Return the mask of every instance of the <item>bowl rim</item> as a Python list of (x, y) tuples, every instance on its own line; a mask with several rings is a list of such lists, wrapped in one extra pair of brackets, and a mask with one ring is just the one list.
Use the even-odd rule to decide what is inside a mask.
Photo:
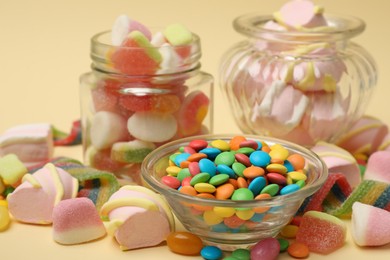
[[(187, 203), (201, 204), (213, 206), (236, 207), (249, 207), (272, 206), (277, 206), (283, 203), (303, 200), (316, 192), (325, 182), (328, 176), (328, 169), (325, 163), (316, 153), (305, 147), (282, 139), (271, 137), (258, 135), (244, 134), (207, 134), (205, 135), (199, 135), (178, 139), (167, 143), (157, 148), (147, 155), (144, 159), (141, 166), (141, 176), (144, 182), (157, 192), (163, 195), (169, 201), (170, 198), (179, 199)], [(156, 162), (160, 159), (161, 155), (166, 156), (178, 150), (182, 146), (196, 139), (207, 139), (208, 142), (219, 139), (230, 139), (236, 135), (241, 135), (248, 139), (265, 141), (268, 144), (281, 144), (289, 150), (308, 156), (313, 159), (322, 172), (310, 185), (306, 185), (297, 191), (286, 195), (281, 195), (259, 200), (222, 200), (202, 198), (181, 193), (177, 190), (169, 187), (159, 181), (148, 172), (154, 165), (150, 165)]]

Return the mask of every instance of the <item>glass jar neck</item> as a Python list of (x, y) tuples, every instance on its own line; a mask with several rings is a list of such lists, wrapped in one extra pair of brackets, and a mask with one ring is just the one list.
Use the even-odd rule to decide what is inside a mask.
[(92, 69), (100, 73), (109, 74), (114, 77), (134, 78), (173, 77), (181, 77), (181, 74), (190, 74), (200, 69), (201, 47), (199, 37), (193, 33), (193, 40), (189, 45), (173, 46), (165, 42), (159, 46), (138, 46), (134, 43), (127, 45), (115, 46), (111, 44), (111, 31), (106, 31), (92, 36), (90, 54), (92, 61)]

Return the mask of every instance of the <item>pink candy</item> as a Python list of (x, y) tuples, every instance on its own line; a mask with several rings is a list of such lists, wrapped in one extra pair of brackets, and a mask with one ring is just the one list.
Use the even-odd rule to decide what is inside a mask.
[(375, 181), (385, 182), (390, 184), (390, 151), (377, 151), (372, 154), (369, 158), (367, 163), (366, 170), (364, 175), (364, 179), (377, 180)]

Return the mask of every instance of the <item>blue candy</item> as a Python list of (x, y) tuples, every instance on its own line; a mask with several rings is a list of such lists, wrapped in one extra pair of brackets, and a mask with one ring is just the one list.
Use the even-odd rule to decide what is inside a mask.
[(221, 153), (221, 150), (220, 150), (216, 148), (208, 147), (209, 148), (205, 148), (199, 151), (199, 153), (203, 153), (206, 154), (208, 159), (213, 160), (214, 160), (217, 155)]
[(207, 246), (203, 247), (200, 253), (203, 258), (207, 260), (217, 260), (222, 258), (223, 253), (221, 249), (215, 246)]
[(178, 154), (174, 159), (174, 161), (175, 165), (180, 167), (180, 163), (187, 160), (190, 155), (189, 153), (180, 153), (182, 154)]
[(218, 164), (216, 169), (218, 170), (216, 171), (222, 174), (226, 174), (229, 175), (230, 178), (235, 178), (235, 174), (234, 170), (230, 167), (226, 165), (222, 164)]
[(217, 169), (215, 164), (214, 163), (214, 162), (209, 159), (205, 158), (204, 158), (200, 160), (198, 164), (199, 166), (200, 172), (205, 172), (209, 173), (212, 178), (216, 173)]
[(253, 179), (250, 183), (248, 187), (249, 190), (251, 190), (254, 196), (257, 196), (260, 192), (266, 185), (266, 179), (264, 177), (260, 176)]
[(291, 184), (287, 185), (280, 190), (280, 194), (283, 195), (289, 194), (297, 191), (300, 189), (300, 186), (296, 184)]
[(266, 152), (262, 151), (255, 151), (250, 154), (249, 159), (252, 164), (252, 165), (260, 167), (265, 167), (270, 163), (271, 159), (270, 155)]

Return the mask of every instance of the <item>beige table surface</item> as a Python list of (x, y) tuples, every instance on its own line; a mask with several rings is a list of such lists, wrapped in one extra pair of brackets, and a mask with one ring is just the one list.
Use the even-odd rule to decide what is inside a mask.
[[(89, 40), (93, 34), (110, 28), (117, 15), (126, 14), (150, 26), (163, 26), (179, 21), (201, 36), (203, 49), (202, 68), (215, 76), (214, 133), (240, 133), (228, 111), (229, 106), (221, 94), (218, 83), (218, 67), (220, 59), (224, 52), (243, 37), (234, 31), (231, 24), (234, 18), (242, 14), (257, 11), (268, 15), (277, 9), (286, 1), (278, 0), (190, 0), (144, 0), (140, 1), (128, 0), (0, 0), (0, 134), (8, 128), (20, 124), (48, 122), (65, 131), (69, 130), (73, 121), (79, 118), (79, 102), (78, 79), (81, 74), (88, 71), (90, 66), (89, 51)], [(13, 223), (8, 231), (0, 233), (0, 259), (66, 259), (200, 259), (200, 257), (188, 257), (172, 254), (166, 246), (122, 252), (111, 238), (107, 237), (94, 243), (72, 246), (62, 246), (55, 243), (51, 236), (51, 228)], [(379, 70), (379, 81), (366, 113), (375, 116), (390, 126), (390, 116), (388, 107), (390, 92), (390, 0), (323, 0), (314, 2), (322, 4), (327, 12), (353, 15), (362, 18), (367, 24), (365, 32), (354, 39), (371, 53), (377, 63)], [(390, 259), (390, 245), (381, 248), (363, 249), (356, 246), (349, 235), (345, 246), (333, 254), (326, 256), (311, 254), (310, 259)], [(81, 146), (69, 148), (57, 148), (55, 154), (81, 159)], [(288, 259), (288, 254), (282, 254), (279, 259)]]

